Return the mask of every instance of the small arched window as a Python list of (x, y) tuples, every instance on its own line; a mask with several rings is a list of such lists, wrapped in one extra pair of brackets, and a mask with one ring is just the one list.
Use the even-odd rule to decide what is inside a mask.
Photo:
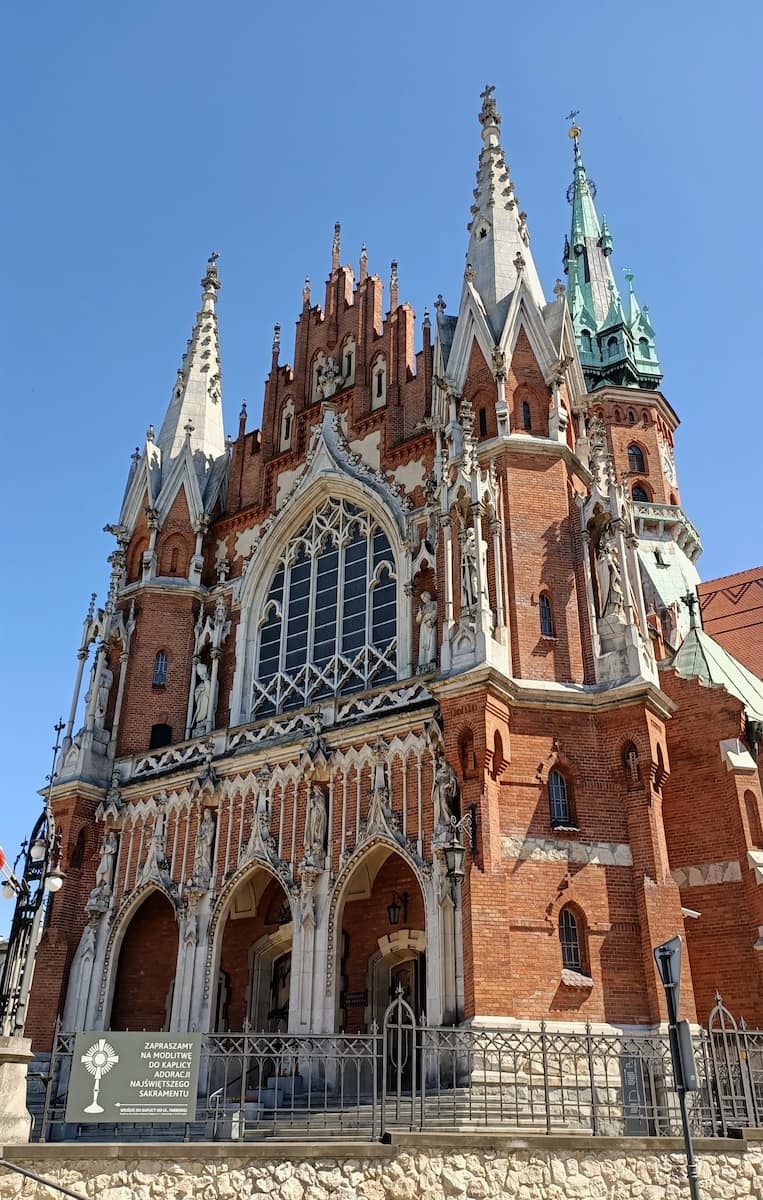
[(620, 422), (622, 421), (622, 415), (621, 410), (616, 406), (613, 412), (613, 417), (615, 421)]
[(760, 809), (758, 801), (751, 789), (744, 792), (744, 798), (750, 834), (751, 841), (754, 846), (759, 848), (763, 847), (763, 827), (761, 823)]
[(625, 748), (623, 752), (623, 762), (629, 786), (637, 785), (640, 781), (640, 771), (638, 751), (633, 743), (629, 743)]
[(377, 409), (383, 407), (386, 402), (386, 361), (384, 357), (380, 355), (375, 361), (372, 368), (371, 387), (371, 409)]
[(493, 746), (492, 775), (494, 779), (498, 779), (504, 768), (503, 742), (500, 733), (497, 729), (494, 733)]
[(531, 413), (529, 403), (525, 400), (522, 404), (522, 412), (523, 426), (524, 430), (529, 432), (532, 428)]
[(635, 484), (632, 489), (632, 497), (635, 502), (648, 503), (649, 501), (649, 497), (645, 488), (640, 484)]
[(555, 636), (552, 606), (548, 593), (542, 592), (539, 597), (539, 609), (540, 631), (542, 636), (552, 638)]
[(473, 731), (469, 728), (465, 728), (461, 733), (459, 737), (459, 755), (463, 778), (473, 778), (477, 776), (477, 759), (475, 749)]
[(342, 386), (344, 387), (349, 386), (354, 383), (355, 377), (355, 341), (351, 334), (345, 341), (342, 348), (341, 360)]
[(587, 330), (582, 330), (582, 347), (584, 352), (589, 354), (592, 353), (593, 347), (591, 333)]
[(568, 906), (562, 909), (559, 915), (559, 930), (562, 964), (563, 969), (582, 973), (584, 968), (584, 962), (581, 944), (581, 934), (578, 919), (574, 911)]
[(166, 652), (162, 651), (158, 651), (155, 658), (152, 685), (158, 688), (162, 688), (166, 687), (167, 667), (168, 661)]
[(163, 723), (152, 724), (149, 745), (150, 750), (161, 748), (172, 744), (172, 727)]
[(635, 412), (632, 410), (628, 410), (627, 419), (629, 424), (635, 424), (636, 420)]
[(607, 354), (610, 359), (618, 356), (618, 341), (616, 337), (612, 336), (607, 341)]
[(572, 825), (571, 818), (568, 788), (566, 778), (557, 770), (553, 770), (549, 773), (548, 782), (549, 810), (552, 827), (561, 826), (568, 826)]
[(478, 411), (478, 420), (479, 434), (483, 437), (487, 435), (487, 413), (485, 407), (481, 407)]
[(642, 449), (637, 444), (633, 443), (628, 446), (627, 456), (628, 458), (628, 469), (634, 473), (643, 474), (646, 472), (644, 456)]

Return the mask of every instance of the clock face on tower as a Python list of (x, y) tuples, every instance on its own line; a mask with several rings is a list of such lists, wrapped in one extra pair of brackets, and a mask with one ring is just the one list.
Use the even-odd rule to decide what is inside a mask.
[(661, 446), (661, 461), (664, 474), (668, 482), (674, 486), (676, 483), (676, 475), (675, 464), (672, 449), (668, 444), (663, 442)]

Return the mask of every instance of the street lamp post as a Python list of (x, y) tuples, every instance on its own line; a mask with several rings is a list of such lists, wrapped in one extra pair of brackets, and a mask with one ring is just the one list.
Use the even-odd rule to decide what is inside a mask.
[[(0, 1033), (6, 1036), (23, 1036), (28, 998), (33, 976), (35, 957), (45, 905), (46, 892), (53, 894), (60, 890), (64, 880), (60, 867), (61, 837), (56, 830), (51, 805), (51, 794), (55, 776), (55, 766), (60, 746), (60, 737), (65, 724), (61, 720), (55, 727), (56, 741), (53, 751), (53, 760), (45, 796), (45, 806), (32, 831), (30, 838), (23, 843), (12, 869), (7, 869), (1, 890), (4, 897), (16, 901), (6, 956), (0, 980)], [(19, 875), (17, 869), (23, 858), (23, 866)]]

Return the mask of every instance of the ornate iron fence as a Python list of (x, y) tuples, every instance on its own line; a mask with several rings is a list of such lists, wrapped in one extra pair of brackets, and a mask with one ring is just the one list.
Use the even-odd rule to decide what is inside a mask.
[[(681, 1128), (667, 1033), (559, 1032), (542, 1024), (535, 1030), (503, 1030), (468, 1027), (431, 1027), (418, 1020), (401, 994), (388, 1007), (381, 1029), (359, 1035), (213, 1034), (204, 1038), (195, 1121), (185, 1125), (67, 1125), (64, 1112), (75, 1034), (57, 1032), (43, 1099), (33, 1106), (38, 1140), (122, 1141), (141, 1138), (154, 1140), (241, 1139), (338, 1136), (372, 1141), (395, 1129), (592, 1133), (596, 1135), (680, 1136)], [(706, 1028), (693, 1039), (699, 1087), (687, 1097), (692, 1132), (702, 1136), (724, 1136), (737, 1127), (763, 1125), (763, 1033), (736, 1022), (718, 997)]]

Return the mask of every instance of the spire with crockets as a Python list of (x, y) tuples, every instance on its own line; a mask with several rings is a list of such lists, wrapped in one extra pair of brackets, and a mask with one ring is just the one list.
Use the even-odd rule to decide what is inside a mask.
[(545, 304), (542, 288), (529, 247), (529, 235), (525, 213), (521, 211), (500, 142), (500, 117), (493, 94), (495, 89), (487, 85), (482, 94), (482, 108), (479, 116), (482, 144), (469, 226), (470, 239), (467, 254), (467, 274), (480, 298), (496, 334), (500, 331), (508, 304), (508, 298), (516, 287), (519, 275), (523, 274), (533, 300), (540, 306)]
[(661, 374), (648, 308), (639, 306), (633, 286), (633, 272), (626, 270), (629, 293), (626, 312), (610, 263), (613, 247), (613, 239), (605, 216), (600, 222), (595, 205), (596, 187), (585, 170), (580, 145), (581, 126), (573, 123), (568, 131), (574, 146), (574, 174), (567, 196), (572, 206), (571, 235), (565, 241), (563, 265), (568, 278), (567, 295), (582, 367), (589, 389), (609, 385), (653, 389), (659, 386)]

